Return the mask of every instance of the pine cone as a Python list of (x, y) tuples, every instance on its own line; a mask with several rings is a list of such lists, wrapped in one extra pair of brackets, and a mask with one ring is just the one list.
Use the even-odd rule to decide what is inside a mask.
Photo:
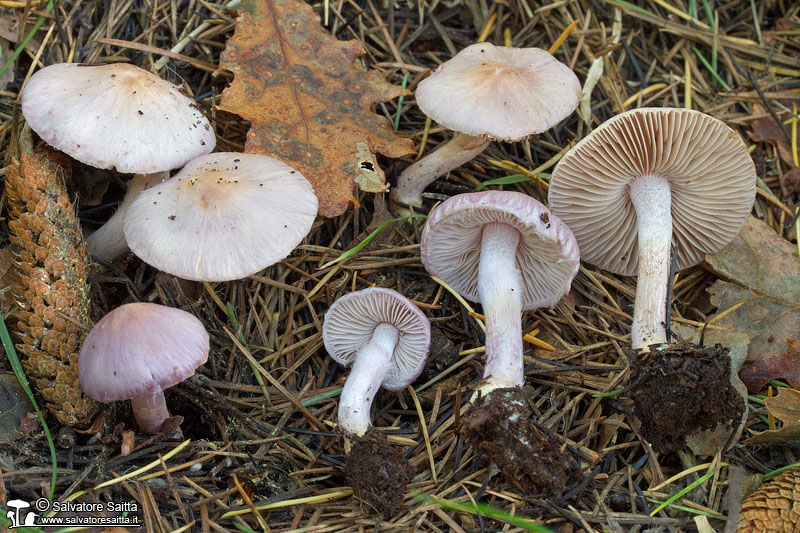
[(15, 161), (8, 169), (6, 180), (6, 192), (9, 200), (10, 240), (19, 247), (18, 259), (22, 288), (15, 293), (21, 309), (15, 313), (17, 334), (20, 340), (18, 350), (25, 356), (22, 362), (24, 369), (35, 384), (50, 409), (61, 423), (72, 426), (88, 423), (97, 410), (97, 404), (82, 393), (79, 383), (77, 366), (80, 347), (89, 325), (89, 301), (86, 280), (88, 269), (88, 254), (74, 210), (57, 170), (62, 168), (48, 162), (47, 158), (23, 154), (19, 162)]
[(737, 533), (769, 533), (773, 532), (788, 533), (800, 531), (800, 468), (795, 468), (785, 472), (750, 495), (743, 503), (739, 515)]

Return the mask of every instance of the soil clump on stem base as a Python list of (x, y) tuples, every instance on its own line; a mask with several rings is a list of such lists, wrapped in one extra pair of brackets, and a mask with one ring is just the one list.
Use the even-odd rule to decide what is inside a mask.
[(384, 435), (372, 430), (362, 437), (354, 437), (352, 448), (345, 461), (344, 470), (348, 484), (353, 490), (355, 496), (376, 512), (386, 518), (390, 517), (402, 506), (407, 486), (414, 476), (414, 470), (402, 454), (402, 449), (390, 445)]
[(576, 462), (569, 460), (564, 441), (538, 427), (534, 422), (535, 412), (531, 402), (535, 391), (528, 386), (496, 389), (479, 399), (465, 417), (462, 428), (465, 438), (486, 455), (487, 459), (495, 464), (506, 480), (531, 497), (556, 498), (562, 495), (566, 488), (579, 480), (580, 472)]
[(700, 431), (712, 429), (722, 424), (733, 429), (740, 419), (744, 408), (743, 399), (732, 386), (730, 380), (731, 367), (728, 349), (718, 344), (713, 347), (705, 347), (688, 344), (679, 344), (637, 355), (632, 366), (629, 390), (634, 403), (634, 413), (640, 422), (643, 435), (658, 453), (669, 453), (683, 446), (686, 437)]

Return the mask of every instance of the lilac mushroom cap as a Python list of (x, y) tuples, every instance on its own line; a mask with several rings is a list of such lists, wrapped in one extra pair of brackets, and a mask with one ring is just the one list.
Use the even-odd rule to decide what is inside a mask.
[(579, 252), (577, 243), (569, 228), (541, 203), (523, 193), (502, 191), (487, 191), (454, 196), (441, 203), (428, 218), (422, 234), (421, 259), (427, 271), (443, 280), (469, 300), (481, 302), (486, 320), (486, 384), (480, 389), (486, 393), (497, 387), (519, 386), (523, 384), (521, 310), (553, 306), (569, 289), (579, 267)]
[(161, 270), (185, 279), (200, 281), (225, 281), (243, 278), (267, 267), (288, 256), (309, 232), (318, 210), (318, 201), (309, 182), (298, 172), (276, 159), (265, 155), (234, 153), (214, 153), (194, 159), (173, 177), (141, 193), (128, 208), (123, 225), (126, 238), (132, 251), (145, 262)]
[(438, 177), (471, 160), (479, 154), (494, 140), (513, 142), (550, 129), (572, 113), (579, 103), (581, 92), (581, 85), (577, 77), (569, 68), (543, 49), (495, 46), (489, 43), (479, 43), (469, 46), (439, 66), (433, 74), (419, 83), (415, 93), (417, 104), (424, 113), (440, 124), (458, 133), (454, 138), (404, 170), (398, 178), (397, 185), (391, 193), (392, 202), (401, 209), (403, 205), (421, 206), (423, 189)]
[(720, 250), (738, 234), (752, 208), (756, 191), (756, 173), (754, 164), (741, 137), (720, 120), (694, 110), (671, 108), (643, 108), (622, 113), (605, 122), (583, 139), (560, 160), (551, 177), (549, 195), (550, 208), (570, 226), (580, 246), (584, 260), (607, 270), (623, 275), (638, 275), (632, 334), (632, 348), (646, 350), (649, 345), (666, 343), (665, 320), (671, 246), (676, 251), (676, 269), (688, 268), (702, 261), (705, 255)]
[(213, 150), (216, 142), (215, 133), (197, 105), (176, 86), (136, 66), (124, 63), (95, 66), (70, 63), (49, 65), (36, 72), (22, 91), (21, 108), (27, 122), (44, 141), (81, 162), (102, 169), (116, 168), (119, 172), (145, 174), (168, 171), (180, 167), (190, 160)]
[(347, 434), (364, 435), (370, 423), (369, 411), (375, 395), (381, 386), (391, 391), (400, 391), (414, 381), (420, 374), (427, 358), (430, 341), (430, 324), (426, 316), (409, 300), (394, 290), (382, 288), (370, 288), (348, 294), (336, 300), (326, 313), (323, 328), (323, 339), (327, 351), (334, 360), (346, 367), (352, 364), (353, 368), (340, 397), (339, 408), (339, 422)]
[(182, 310), (151, 303), (130, 303), (115, 309), (98, 321), (86, 337), (80, 352), (78, 364), (80, 383), (85, 393), (101, 403), (131, 399), (134, 412), (141, 431), (155, 434), (169, 415), (164, 401), (163, 390), (176, 384), (193, 375), (197, 367), (206, 362), (209, 349), (209, 337), (202, 324), (195, 316)]
[(441, 64), (432, 75), (420, 82), (415, 92), (416, 103), (424, 113), (440, 124), (460, 133), (506, 141), (517, 141), (549, 129), (571, 114), (578, 105), (581, 94), (581, 85), (575, 73), (545, 50), (538, 48), (519, 48), (496, 46), (490, 43), (478, 43), (468, 46), (448, 61)]
[(121, 63), (97, 66), (65, 63), (51, 65), (37, 71), (23, 89), (21, 99), (22, 112), (31, 128), (47, 143), (83, 163), (102, 169), (116, 168), (119, 172), (135, 174), (128, 183), (128, 189), (119, 208), (109, 220), (87, 238), (88, 251), (93, 256), (110, 261), (128, 251), (122, 225), (126, 209), (138, 193), (151, 185), (169, 177), (168, 172), (199, 156), (213, 151), (216, 144), (215, 132), (196, 104), (176, 86), (134, 65)]

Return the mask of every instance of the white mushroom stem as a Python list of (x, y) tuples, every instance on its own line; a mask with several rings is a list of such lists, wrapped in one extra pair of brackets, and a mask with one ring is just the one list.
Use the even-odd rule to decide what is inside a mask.
[(89, 255), (108, 261), (112, 261), (129, 250), (123, 231), (123, 220), (128, 207), (137, 196), (145, 189), (168, 178), (169, 172), (160, 172), (151, 174), (136, 174), (128, 181), (126, 193), (118, 209), (106, 223), (86, 238)]
[(166, 420), (171, 416), (167, 408), (162, 389), (154, 393), (137, 397), (131, 399), (132, 410), (140, 430), (145, 433), (154, 434), (158, 433)]
[(632, 348), (649, 351), (649, 345), (667, 343), (665, 326), (668, 283), (672, 234), (671, 195), (668, 180), (655, 175), (644, 175), (631, 182), (629, 186), (629, 194), (637, 214), (638, 240), (638, 275), (632, 331)]
[(370, 411), (373, 400), (391, 366), (391, 359), (399, 337), (398, 328), (388, 323), (381, 323), (375, 328), (371, 340), (359, 350), (355, 357), (351, 372), (347, 379), (340, 396), (338, 413), (339, 423), (346, 435), (362, 436), (366, 433), (370, 425)]
[(521, 300), (522, 282), (516, 263), (516, 252), (520, 237), (519, 231), (511, 226), (503, 223), (489, 223), (483, 227), (478, 275), (478, 290), (485, 318), (486, 332), (485, 336), (486, 362), (484, 376), (484, 381), (479, 390), (484, 395), (496, 388), (520, 386), (524, 383), (521, 316), (522, 310)]
[(397, 186), (391, 190), (390, 199), (399, 207), (406, 205), (418, 207), (422, 206), (422, 193), (427, 186), (441, 176), (471, 160), (483, 151), (491, 143), (491, 139), (487, 137), (478, 137), (465, 134), (457, 134), (449, 141), (421, 159), (408, 167), (400, 174), (397, 180)]

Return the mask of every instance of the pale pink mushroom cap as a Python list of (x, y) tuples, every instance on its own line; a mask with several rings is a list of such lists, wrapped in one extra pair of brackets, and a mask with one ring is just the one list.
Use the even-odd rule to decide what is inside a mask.
[(280, 161), (265, 155), (234, 153), (216, 153), (202, 156), (191, 161), (175, 176), (142, 192), (129, 207), (124, 222), (125, 237), (132, 251), (145, 262), (161, 270), (185, 279), (200, 281), (224, 281), (244, 278), (288, 256), (309, 232), (317, 213), (318, 201), (309, 182), (299, 173)]
[(213, 150), (217, 139), (208, 121), (193, 101), (182, 93), (178, 87), (138, 67), (123, 63), (98, 66), (65, 63), (51, 65), (36, 72), (24, 88), (21, 99), (22, 112), (30, 126), (45, 142), (84, 163), (102, 169), (116, 168), (119, 172), (146, 174), (166, 171), (183, 166), (187, 161)]
[(416, 90), (417, 104), (424, 113), (440, 124), (458, 132), (476, 136), (486, 136), (503, 141), (516, 141), (547, 130), (572, 113), (579, 103), (581, 92), (580, 82), (572, 71), (546, 51), (538, 48), (515, 48), (496, 46), (489, 43), (478, 43), (467, 47), (451, 59), (440, 65), (434, 73), (419, 84)]
[(488, 223), (504, 223), (519, 231), (520, 239), (517, 247), (516, 264), (522, 283), (521, 305), (523, 310), (554, 306), (568, 290), (579, 269), (580, 255), (578, 245), (568, 227), (542, 204), (531, 197), (521, 193), (508, 191), (485, 191), (454, 196), (439, 205), (427, 219), (422, 235), (421, 258), (427, 271), (445, 281), (464, 297), (479, 303), (478, 276), (483, 228)]
[(101, 402), (119, 401), (157, 393), (182, 381), (194, 374), (196, 368), (206, 362), (209, 349), (209, 337), (202, 324), (195, 316), (182, 310), (151, 303), (134, 303), (121, 306), (103, 317), (88, 334), (81, 349), (78, 363), (80, 384), (87, 395)]
[(583, 139), (560, 160), (552, 175), (549, 190), (549, 206), (572, 230), (580, 246), (582, 259), (620, 275), (636, 275), (638, 266), (637, 215), (628, 193), (629, 183), (639, 177), (648, 175), (664, 177), (669, 183), (673, 229), (672, 241), (677, 250), (677, 269), (687, 268), (702, 261), (705, 254), (719, 251), (738, 234), (752, 208), (756, 189), (755, 166), (740, 136), (721, 121), (698, 111), (674, 108), (646, 108), (627, 111), (608, 120)]
[(409, 300), (394, 290), (383, 288), (370, 288), (350, 293), (336, 300), (326, 313), (323, 328), (323, 338), (326, 350), (335, 361), (346, 367), (353, 363), (356, 355), (372, 338), (374, 329), (383, 322), (392, 325), (398, 330), (398, 340), (391, 358), (391, 365), (382, 382), (383, 387), (391, 391), (398, 391), (404, 389), (418, 377), (424, 367), (430, 343), (430, 323), (426, 316)]

